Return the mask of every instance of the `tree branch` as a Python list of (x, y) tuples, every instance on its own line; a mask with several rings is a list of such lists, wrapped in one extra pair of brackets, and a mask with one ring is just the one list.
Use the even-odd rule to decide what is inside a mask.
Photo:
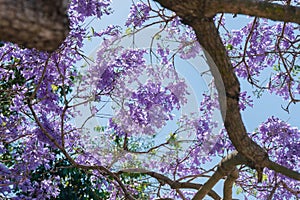
[(230, 154), (221, 161), (216, 171), (209, 179), (199, 190), (195, 195), (193, 198), (193, 200), (197, 200), (202, 199), (207, 195), (209, 191), (211, 191), (215, 184), (221, 179), (225, 176), (228, 176), (235, 171), (237, 165), (244, 164), (246, 161), (241, 154), (236, 151)]
[(218, 32), (214, 24), (213, 19), (199, 19), (192, 22), (191, 25), (195, 31), (199, 42), (202, 46), (215, 81), (216, 87), (218, 91), (220, 105), (225, 127), (230, 139), (235, 147), (249, 162), (258, 172), (259, 178), (263, 167), (265, 166), (265, 162), (268, 161), (268, 156), (266, 151), (252, 140), (248, 135), (243, 122), (240, 112), (239, 104), (240, 86), (239, 82), (233, 70), (233, 67), (228, 57)]
[(184, 19), (189, 18), (193, 18), (201, 16), (203, 18), (210, 18), (214, 16), (218, 13), (227, 13), (240, 14), (254, 16), (263, 18), (267, 18), (272, 20), (279, 21), (292, 22), (300, 24), (300, 8), (295, 6), (275, 4), (268, 1), (248, 0), (191, 0), (187, 1), (175, 0), (154, 0), (160, 3), (164, 7), (173, 10), (176, 14)]
[(68, 0), (58, 0), (54, 1), (48, 0), (13, 0), (15, 1), (7, 0), (0, 0), (0, 40), (12, 42), (28, 48), (34, 48), (45, 51), (53, 51), (57, 49), (62, 42), (63, 42), (69, 31), (67, 12)]
[(300, 173), (294, 171), (286, 167), (269, 160), (267, 163), (266, 167), (277, 172), (282, 174), (290, 178), (300, 181)]
[[(159, 173), (151, 171), (144, 169), (132, 168), (134, 169), (125, 169), (118, 172), (119, 173), (125, 173), (123, 172), (130, 173), (139, 173), (148, 175), (158, 180), (159, 182), (163, 184), (167, 184), (173, 189), (193, 189), (200, 190), (198, 189), (202, 187), (202, 184), (193, 183), (189, 182), (184, 182), (174, 181), (172, 180), (168, 177)], [(214, 199), (217, 200), (221, 200), (221, 197), (215, 192), (211, 189), (206, 193)]]
[(241, 14), (263, 18), (267, 18), (272, 20), (279, 21), (292, 22), (300, 24), (300, 8), (298, 7), (287, 5), (283, 5), (267, 2), (269, 1), (246, 0), (207, 0), (206, 5), (209, 9), (210, 17), (218, 13), (226, 13)]
[(239, 171), (235, 166), (235, 169), (231, 172), (232, 173), (228, 175), (224, 183), (223, 194), (223, 200), (232, 200), (232, 188), (235, 181), (239, 176)]

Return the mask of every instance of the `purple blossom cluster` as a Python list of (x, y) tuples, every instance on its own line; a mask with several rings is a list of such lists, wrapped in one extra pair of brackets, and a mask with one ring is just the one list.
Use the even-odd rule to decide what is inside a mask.
[[(43, 115), (42, 115), (39, 120), (41, 127), (38, 127), (36, 131), (37, 137), (39, 141), (49, 144), (52, 148), (57, 148), (56, 143), (61, 146), (62, 144), (62, 137), (60, 131), (59, 133), (59, 129), (54, 129), (54, 127), (56, 127), (54, 123), (51, 123), (47, 117)], [(48, 134), (49, 136), (49, 137), (47, 136)], [(50, 137), (52, 138), (49, 138)]]
[(28, 195), (26, 195), (22, 194), (17, 197), (16, 197), (13, 199), (20, 200), (26, 199), (27, 200), (32, 199), (32, 197), (36, 197), (38, 199), (45, 199), (56, 198), (59, 194), (60, 190), (58, 186), (59, 182), (59, 177), (54, 177), (54, 178), (46, 180), (47, 179), (40, 181), (42, 182), (32, 182), (29, 180), (25, 180), (20, 186), (20, 190), (28, 193)]
[[(264, 146), (269, 153), (275, 161), (287, 167), (297, 170), (299, 170), (300, 166), (299, 164), (300, 154), (299, 147), (300, 149), (300, 139), (299, 141), (300, 132), (297, 127), (292, 127), (285, 122), (275, 117), (271, 117), (265, 122), (259, 126), (257, 132), (261, 133), (253, 137), (263, 146)], [(276, 156), (280, 154), (282, 156)]]
[[(250, 23), (238, 30), (232, 30), (231, 32), (227, 32), (223, 40), (233, 64), (236, 72), (239, 77), (246, 79), (253, 85), (260, 89), (262, 88), (266, 89), (270, 92), (283, 97), (284, 100), (293, 99), (299, 94), (299, 83), (297, 80), (298, 77), (297, 60), (296, 56), (288, 53), (291, 52), (297, 52), (298, 41), (296, 39), (297, 32), (296, 34), (297, 27), (291, 23), (272, 23), (266, 19), (259, 19), (255, 18)], [(266, 73), (270, 73), (272, 69), (276, 70), (268, 76), (271, 76), (266, 78)]]
[(250, 95), (247, 94), (247, 91), (242, 91), (244, 92), (240, 92), (239, 102), (240, 110), (244, 111), (245, 109), (249, 107), (253, 107), (253, 101)]
[[(297, 127), (292, 127), (285, 122), (275, 117), (271, 117), (261, 124), (255, 132), (251, 135), (254, 141), (261, 145), (268, 153), (271, 159), (277, 163), (296, 171), (299, 171), (300, 167), (299, 163), (300, 159), (299, 149), (300, 147), (300, 139), (299, 141), (300, 132)], [(299, 199), (299, 193), (295, 192), (299, 189), (299, 183), (293, 180), (273, 171), (274, 170), (264, 169), (264, 178), (263, 182), (255, 187), (256, 188), (249, 193), (253, 195), (257, 198), (262, 199), (270, 198), (270, 194), (274, 199), (291, 199), (295, 197)], [(254, 181), (255, 177), (250, 173), (246, 171), (240, 174), (240, 180), (239, 184), (246, 189), (247, 189), (249, 182), (247, 181)]]
[(129, 27), (130, 26), (132, 25), (134, 27), (140, 27), (149, 19), (150, 13), (151, 8), (146, 4), (142, 2), (137, 2), (135, 5), (135, 3), (131, 6), (130, 10), (130, 14), (128, 15), (127, 20), (125, 24), (125, 26)]
[(70, 2), (69, 9), (69, 18), (71, 22), (71, 26), (80, 24), (80, 22), (84, 22), (84, 21), (87, 17), (94, 16), (100, 18), (104, 15), (106, 15), (111, 14), (110, 3), (111, 5), (111, 0), (88, 0), (90, 1), (82, 0), (73, 0)]
[(172, 111), (175, 109), (180, 109), (181, 105), (186, 103), (185, 95), (187, 94), (186, 90), (187, 86), (183, 80), (179, 78), (168, 58), (169, 52), (159, 48), (157, 52), (162, 56), (159, 62), (162, 66), (150, 66), (146, 64), (145, 54), (146, 56), (148, 51), (141, 49), (126, 49), (117, 45), (120, 36), (114, 35), (110, 40), (106, 39), (102, 42), (101, 48), (98, 50), (96, 64), (88, 69), (87, 76), (83, 78), (85, 81), (84, 87), (91, 87), (92, 92), (96, 99), (101, 99), (101, 95), (108, 96), (119, 105), (115, 107), (115, 116), (109, 120), (110, 127), (121, 135), (127, 134), (132, 136), (136, 133), (155, 134), (156, 130), (163, 127), (167, 121), (172, 119)]
[[(172, 93), (164, 88), (160, 84), (149, 81), (141, 87), (136, 90), (138, 91), (133, 92), (131, 98), (131, 102), (127, 104), (131, 118), (134, 122), (140, 124), (140, 125), (155, 124), (160, 128), (161, 124), (159, 123), (161, 122), (172, 119), (171, 111), (172, 111), (176, 105), (177, 110), (181, 107), (177, 97)], [(162, 112), (159, 112), (157, 105), (161, 105)], [(155, 110), (155, 112), (151, 112), (151, 110)]]
[[(268, 67), (273, 65), (278, 57), (268, 53), (273, 50), (275, 46), (274, 39), (273, 39), (278, 33), (274, 25), (270, 25), (267, 20), (262, 20), (258, 21), (254, 20), (246, 25), (246, 26), (239, 30), (235, 30), (228, 34), (228, 37), (225, 44), (228, 48), (229, 55), (233, 57), (238, 57), (238, 59), (234, 60), (234, 65), (237, 65), (236, 69), (236, 73), (241, 77), (246, 78), (249, 76), (259, 76), (262, 70)], [(244, 54), (244, 50), (246, 51)]]
[(197, 40), (196, 35), (193, 29), (190, 27), (182, 24), (179, 17), (177, 17), (171, 16), (170, 20), (166, 25), (161, 27), (161, 29), (165, 31), (167, 35), (166, 36), (166, 40), (168, 41), (172, 41), (177, 42), (175, 43), (179, 45), (176, 48), (177, 53), (181, 59), (187, 60), (195, 58), (202, 51), (200, 46)]
[[(120, 130), (119, 134), (125, 133), (131, 135), (139, 133), (150, 134), (155, 134), (157, 130), (155, 130), (161, 128), (167, 123), (165, 122), (173, 119), (172, 113), (174, 109), (178, 110), (186, 102), (185, 97), (186, 91), (186, 87), (185, 83), (181, 81), (170, 83), (166, 85), (158, 82), (154, 82), (151, 79), (137, 87), (133, 87), (129, 90), (126, 90), (119, 85), (118, 90), (118, 96), (113, 97), (116, 99), (117, 97), (125, 100), (122, 106), (119, 110), (116, 110), (116, 114), (113, 118), (111, 125)], [(131, 80), (127, 80), (129, 81), (128, 85), (133, 82)], [(119, 128), (115, 127), (118, 123)], [(124, 84), (124, 81), (118, 84)]]
[(86, 82), (86, 87), (92, 86), (92, 90), (95, 96), (103, 94), (110, 94), (116, 86), (117, 82), (117, 79), (122, 79), (122, 77), (128, 77), (132, 75), (134, 76), (139, 74), (145, 64), (143, 56), (146, 52), (145, 50), (131, 49), (123, 49), (119, 46), (114, 47), (114, 43), (120, 37), (115, 36), (110, 40), (104, 40), (100, 48), (97, 53), (97, 59), (95, 65), (91, 67), (88, 71), (87, 76), (84, 78)]

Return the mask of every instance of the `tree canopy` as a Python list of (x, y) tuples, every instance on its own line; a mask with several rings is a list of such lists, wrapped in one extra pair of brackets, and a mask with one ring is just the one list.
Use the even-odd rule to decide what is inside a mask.
[[(104, 18), (115, 17), (111, 0), (31, 1), (20, 1), (16, 4), (6, 0), (0, 0), (0, 38), (1, 42), (0, 57), (0, 197), (18, 199), (187, 199), (199, 200), (208, 196), (213, 199), (232, 199), (235, 191), (246, 198), (267, 199), (300, 199), (300, 130), (278, 116), (270, 116), (253, 130), (247, 130), (244, 123), (252, 119), (242, 117), (244, 111), (253, 107), (254, 101), (266, 93), (278, 96), (286, 103), (280, 108), (287, 112), (296, 107), (300, 99), (299, 35), (300, 13), (299, 0), (282, 0), (278, 1), (262, 0), (194, 0), (182, 1), (176, 0), (132, 1), (127, 18), (121, 19), (123, 26), (112, 24), (98, 31), (97, 23), (105, 22)], [(192, 63), (201, 76), (210, 76), (207, 90), (193, 83), (191, 91), (188, 81), (194, 81), (181, 77), (179, 60)], [(90, 39), (97, 48), (97, 53), (90, 55), (85, 51), (85, 45)], [(202, 97), (195, 107), (191, 102), (191, 95)], [(238, 24), (239, 28), (233, 29), (227, 25), (231, 20)], [(216, 191), (216, 183), (222, 183), (223, 192)], [(202, 68), (199, 58), (207, 64), (208, 70)], [(184, 70), (193, 73), (186, 65)], [(137, 39), (142, 32), (142, 40)], [(252, 86), (246, 89), (243, 85)]]

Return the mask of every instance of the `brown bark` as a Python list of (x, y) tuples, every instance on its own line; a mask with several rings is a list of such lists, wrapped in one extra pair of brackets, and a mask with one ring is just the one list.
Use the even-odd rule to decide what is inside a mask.
[(239, 170), (236, 168), (235, 168), (232, 173), (228, 176), (227, 177), (224, 183), (223, 194), (223, 200), (232, 200), (232, 193), (233, 185), (236, 180), (239, 176)]
[(299, 7), (283, 5), (272, 3), (267, 1), (247, 0), (189, 0), (185, 1), (179, 0), (154, 0), (160, 3), (164, 7), (173, 10), (176, 14), (184, 19), (190, 18), (189, 19), (201, 16), (206, 18), (210, 18), (219, 13), (226, 13), (241, 14), (271, 19), (271, 20), (280, 21), (292, 22), (300, 24), (300, 9)]
[(193, 200), (197, 200), (202, 199), (206, 196), (208, 192), (212, 190), (212, 189), (215, 185), (218, 182), (225, 176), (230, 176), (230, 174), (235, 174), (237, 169), (236, 168), (237, 165), (244, 164), (246, 161), (241, 154), (236, 151), (235, 151), (223, 159), (222, 160), (219, 165), (216, 171), (209, 179), (198, 191), (193, 198)]
[(56, 1), (48, 0), (0, 0), (0, 40), (12, 42), (28, 48), (35, 48), (44, 51), (55, 51), (63, 41), (69, 32), (67, 12), (68, 0), (54, 0)]
[[(237, 150), (249, 160), (254, 165), (250, 166), (260, 170), (268, 159), (268, 156), (264, 149), (251, 140), (247, 133), (240, 113), (239, 104), (240, 85), (232, 66), (217, 30), (212, 19), (194, 20), (191, 24), (197, 35), (198, 40), (205, 50), (207, 57), (212, 59), (216, 66), (210, 66), (211, 69), (217, 67), (217, 71), (216, 69), (211, 70), (214, 77), (221, 76), (221, 79), (215, 79), (216, 86), (220, 97), (219, 101), (220, 101), (222, 115), (225, 119), (224, 124), (230, 139)], [(226, 97), (226, 103), (222, 102), (224, 93)], [(224, 84), (225, 90), (224, 92), (222, 86)]]
[(300, 181), (300, 175), (299, 173), (292, 170), (284, 166), (278, 164), (272, 161), (269, 161), (265, 164), (267, 164), (266, 167), (277, 172), (282, 174), (293, 179)]
[[(189, 182), (181, 182), (174, 180), (172, 180), (168, 177), (159, 173), (143, 169), (133, 168), (135, 169), (125, 169), (121, 171), (117, 172), (120, 173), (125, 173), (123, 172), (132, 173), (137, 173), (146, 174), (156, 179), (162, 184), (167, 184), (173, 189), (200, 189), (204, 186), (201, 184)], [(211, 189), (213, 188), (210, 188), (205, 190), (207, 194), (215, 200), (221, 200), (221, 198), (216, 192)]]
[(222, 12), (226, 13), (241, 14), (263, 18), (267, 18), (276, 21), (284, 21), (289, 22), (300, 23), (300, 9), (299, 7), (283, 5), (267, 2), (269, 1), (245, 0), (206, 0), (207, 7), (211, 8), (211, 14), (214, 15), (217, 13), (222, 13)]

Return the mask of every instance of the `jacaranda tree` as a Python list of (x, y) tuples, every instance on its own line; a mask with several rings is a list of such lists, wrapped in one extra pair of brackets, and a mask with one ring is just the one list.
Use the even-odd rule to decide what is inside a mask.
[[(252, 107), (254, 98), (259, 98), (261, 93), (268, 93), (282, 97), (286, 104), (282, 109), (288, 111), (299, 103), (300, 85), (299, 79), (300, 63), (298, 58), (300, 44), (299, 35), (300, 13), (299, 0), (208, 0), (156, 0), (132, 1), (127, 18), (123, 20), (123, 27), (112, 24), (101, 30), (97, 30), (97, 23), (104, 23), (103, 17), (109, 18), (114, 11), (110, 0), (12, 1), (0, 0), (0, 64), (0, 198), (21, 199), (202, 199), (208, 195), (213, 199), (232, 199), (232, 191), (240, 193), (246, 198), (252, 196), (257, 199), (300, 199), (300, 131), (277, 116), (270, 116), (253, 131), (246, 130), (244, 122), (251, 119), (241, 118), (241, 112)], [(201, 74), (211, 76), (207, 91), (203, 91), (198, 84), (193, 84), (193, 91), (189, 90), (188, 78), (184, 79), (178, 72), (180, 61), (190, 62), (200, 57), (204, 59), (210, 70)], [(192, 92), (202, 94), (202, 100), (188, 112), (186, 108), (191, 104), (190, 99)], [(97, 48), (96, 56), (85, 52), (84, 42), (90, 39)], [(149, 45), (139, 44), (138, 35), (150, 29), (151, 34), (143, 34), (143, 40), (150, 40)], [(240, 29), (231, 30), (227, 25), (228, 19), (240, 25)], [(240, 82), (250, 85), (255, 92), (241, 90)], [(223, 192), (218, 192), (214, 186), (222, 182)], [(246, 15), (246, 24), (239, 23), (242, 15)], [(215, 118), (217, 112), (221, 118)]]

